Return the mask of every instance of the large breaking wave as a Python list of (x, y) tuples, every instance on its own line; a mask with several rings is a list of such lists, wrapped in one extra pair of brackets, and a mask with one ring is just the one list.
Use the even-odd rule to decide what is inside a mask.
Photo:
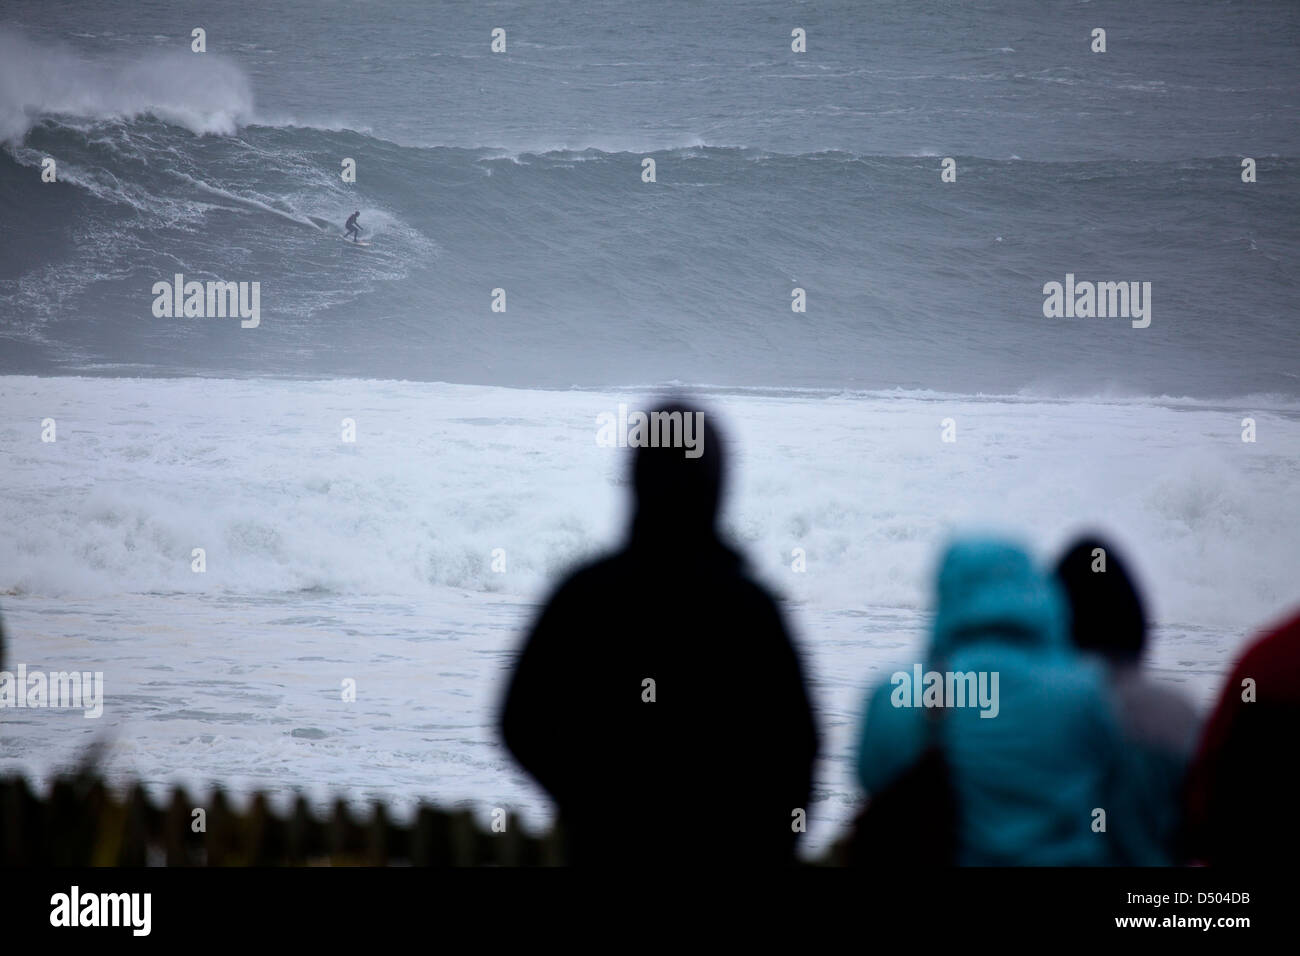
[[(0, 236), (0, 373), (62, 373), (342, 376), (555, 386), (679, 380), (730, 385), (929, 388), (996, 393), (1236, 396), (1251, 393), (1297, 394), (1291, 314), (1300, 241), (1300, 166), (1290, 157), (1267, 157), (1269, 190), (1234, 189), (1238, 157), (1192, 157), (1176, 162), (1028, 162), (957, 156), (961, 188), (939, 181), (939, 156), (872, 156), (839, 151), (778, 153), (739, 146), (666, 144), (641, 152), (576, 149), (513, 153), (492, 146), (412, 146), (359, 131), (259, 117), (248, 78), (221, 57), (169, 53), (102, 61), (0, 32), (0, 199), (10, 225)], [(1044, 319), (1042, 285), (1071, 273), (1098, 280), (1149, 280), (1155, 289), (1152, 327), (1134, 332), (1123, 321)], [(225, 321), (153, 318), (151, 285), (179, 273), (187, 279), (261, 282), (263, 322), (253, 334)], [(337, 241), (343, 221), (354, 208), (374, 245), (361, 251)], [(59, 183), (41, 183), (41, 162), (56, 159)], [(355, 185), (339, 176), (344, 158), (357, 160)], [(642, 182), (644, 158), (657, 161), (657, 183)], [(806, 290), (807, 312), (790, 309), (794, 289)], [(506, 312), (491, 311), (496, 289), (505, 290)]]

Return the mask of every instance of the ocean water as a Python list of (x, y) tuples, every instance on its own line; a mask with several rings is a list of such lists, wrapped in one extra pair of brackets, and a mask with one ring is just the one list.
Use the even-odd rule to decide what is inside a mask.
[[(277, 4), (71, 3), (9, 2), (0, 14), (0, 196), (10, 224), (0, 237), (0, 372), (398, 378), (528, 386), (623, 385), (671, 380), (722, 385), (1187, 396), (1297, 395), (1293, 269), (1300, 245), (1299, 8), (1292, 2), (1223, 3), (1009, 2), (643, 4), (614, 0), (599, 7), (498, 3)], [(152, 284), (180, 273), (192, 280), (260, 281), (264, 322), (252, 335), (229, 322), (154, 319)], [(1043, 285), (1066, 278), (1153, 283), (1151, 327), (1135, 331), (1122, 319), (1044, 319)], [(354, 208), (375, 244), (364, 253), (332, 241)], [(40, 184), (40, 161), (57, 158), (62, 184)], [(1109, 27), (1108, 53), (1090, 52), (1092, 27)], [(809, 31), (808, 53), (790, 51), (793, 27)], [(507, 53), (490, 53), (491, 29), (507, 29)], [(189, 52), (193, 27), (207, 29), (207, 53)], [(1258, 182), (1241, 182), (1242, 156), (1258, 161)], [(940, 182), (942, 158), (957, 161), (957, 183)], [(641, 182), (642, 159), (656, 160), (657, 183)], [(342, 159), (358, 161), (355, 185), (341, 180)], [(807, 312), (791, 312), (792, 290), (806, 290)], [(505, 289), (507, 312), (491, 311), (493, 289)]]
[[(1099, 527), (1124, 545), (1146, 588), (1156, 626), (1148, 666), (1206, 708), (1243, 640), (1297, 602), (1300, 355), (1295, 325), (1300, 216), (1300, 7), (1291, 2), (1015, 0), (707, 4), (345, 3), (7, 2), (0, 9), (0, 588), (12, 664), (105, 671), (106, 713), (0, 712), (0, 768), (46, 778), (102, 738), (110, 776), (349, 798), (515, 808), (543, 827), (548, 803), (496, 742), (492, 714), (523, 627), (564, 570), (618, 543), (628, 514), (624, 453), (595, 444), (595, 417), (679, 385), (693, 389), (724, 422), (736, 473), (726, 528), (787, 608), (809, 668), (824, 741), (807, 850), (823, 849), (860, 800), (848, 760), (865, 689), (916, 655), (926, 629), (931, 569), (946, 536), (971, 525), (1011, 529), (1049, 560), (1076, 531)], [(1151, 282), (1151, 326), (1137, 329), (1125, 318), (1045, 318), (1043, 285), (1079, 280)], [(260, 283), (261, 320), (154, 317), (154, 282), (184, 278)], [(338, 237), (353, 208), (372, 246), (349, 249)], [(1107, 29), (1107, 53), (1089, 51), (1093, 28)], [(193, 28), (207, 30), (207, 53), (189, 51)], [(790, 51), (794, 27), (807, 30), (808, 52)], [(57, 160), (58, 183), (40, 182), (44, 159)], [(495, 27), (507, 30), (506, 54), (488, 48)], [(1242, 158), (1257, 161), (1257, 182), (1241, 182)], [(357, 182), (340, 179), (342, 159), (357, 160)], [(943, 159), (956, 160), (957, 182), (940, 181)], [(357, 681), (357, 701), (339, 700), (344, 679)]]
[[(0, 766), (42, 776), (75, 761), (94, 739), (110, 740), (106, 766), (115, 779), (263, 787), (284, 799), (297, 787), (322, 800), (336, 792), (358, 803), (381, 795), (400, 811), (425, 798), (476, 808), (517, 807), (537, 827), (548, 821), (546, 800), (512, 764), (496, 739), (493, 716), (520, 634), (560, 572), (619, 543), (627, 516), (627, 450), (596, 445), (597, 415), (646, 404), (644, 393), (337, 380), (306, 382), (9, 377), (0, 380), (5, 458), (0, 565), (12, 659), (36, 670), (104, 671), (106, 707), (98, 721), (70, 711), (6, 712)], [(784, 598), (809, 671), (825, 743), (807, 849), (822, 849), (859, 802), (849, 760), (865, 688), (921, 654), (936, 549), (955, 527), (1011, 527), (1047, 559), (1083, 528), (1102, 527), (1127, 548), (1153, 601), (1152, 669), (1205, 708), (1247, 634), (1293, 603), (1300, 504), (1294, 494), (1300, 406), (1252, 410), (1260, 440), (1241, 442), (1239, 409), (1207, 403), (1069, 402), (894, 392), (727, 391), (702, 396), (723, 422), (736, 472), (725, 524), (761, 579)], [(42, 419), (55, 419), (57, 442), (40, 442)], [(957, 442), (940, 441), (942, 419), (955, 420)], [(341, 702), (342, 680), (356, 680), (357, 702)], [(193, 548), (205, 548), (206, 572), (192, 571)], [(356, 442), (342, 442), (342, 419), (355, 420)], [(793, 571), (794, 548), (805, 550), (807, 571)]]

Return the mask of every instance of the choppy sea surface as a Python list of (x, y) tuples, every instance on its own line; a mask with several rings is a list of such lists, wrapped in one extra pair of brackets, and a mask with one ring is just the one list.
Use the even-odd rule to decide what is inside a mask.
[[(995, 0), (542, 4), (510, 0), (344, 2), (6, 0), (0, 13), (0, 593), (13, 665), (104, 671), (107, 697), (100, 720), (65, 711), (0, 711), (0, 768), (46, 778), (104, 737), (110, 776), (326, 796), (515, 807), (542, 827), (548, 805), (497, 744), (492, 715), (523, 627), (564, 570), (618, 543), (626, 517), (625, 453), (595, 444), (596, 416), (644, 403), (666, 383), (693, 384), (727, 426), (736, 476), (726, 528), (789, 608), (826, 738), (807, 849), (822, 849), (859, 800), (848, 759), (866, 687), (918, 656), (937, 551), (954, 528), (989, 525), (1020, 533), (1046, 561), (1077, 531), (1098, 527), (1124, 545), (1145, 583), (1156, 627), (1148, 666), (1206, 707), (1242, 641), (1294, 603), (1300, 555), (1300, 339), (1295, 330), (1300, 219), (1300, 6), (1290, 0)], [(1150, 320), (1045, 317), (1043, 285), (1067, 279), (1151, 283)], [(155, 316), (154, 284), (184, 280), (259, 283), (261, 322)], [(372, 245), (353, 249), (338, 240), (353, 209)], [(206, 53), (191, 52), (194, 28), (206, 30)]]
[[(5, 711), (0, 766), (42, 778), (77, 760), (94, 739), (109, 740), (106, 767), (113, 778), (267, 789), (285, 800), (297, 788), (322, 801), (337, 793), (358, 804), (382, 796), (402, 812), (421, 800), (522, 810), (531, 826), (546, 825), (548, 803), (501, 749), (492, 718), (521, 632), (561, 572), (619, 542), (627, 515), (626, 450), (597, 445), (597, 415), (646, 405), (646, 390), (535, 390), (397, 382), (2, 377), (0, 403), (10, 414), (0, 429), (0, 585), (13, 663), (37, 670), (104, 671), (105, 714), (93, 721), (74, 711)], [(1148, 665), (1205, 709), (1242, 641), (1294, 601), (1294, 570), (1300, 563), (1295, 495), (1300, 414), (1294, 407), (1246, 408), (1199, 402), (1051, 401), (914, 392), (830, 392), (724, 389), (701, 396), (724, 425), (735, 474), (725, 525), (761, 579), (784, 599), (811, 677), (824, 743), (807, 850), (821, 850), (860, 800), (849, 761), (865, 689), (921, 653), (936, 553), (954, 527), (1012, 529), (1049, 560), (1077, 530), (1103, 528), (1127, 550), (1146, 588), (1156, 626)], [(1241, 441), (1241, 418), (1256, 419), (1257, 442)], [(40, 442), (42, 420), (55, 420), (57, 441)], [(205, 549), (206, 572), (192, 571), (193, 548)], [(941, 441), (943, 419), (954, 420), (957, 441)], [(356, 423), (356, 442), (343, 442), (343, 418)], [(355, 680), (356, 702), (342, 701), (343, 680)], [(794, 548), (805, 550), (806, 572), (793, 571)]]
[[(1074, 396), (1300, 396), (1294, 314), (1300, 237), (1300, 7), (1288, 0), (1149, 2), (1038, 0), (706, 4), (620, 0), (563, 7), (517, 2), (323, 4), (316, 1), (130, 4), (9, 0), (0, 22), (0, 373), (341, 377), (530, 386), (615, 386), (672, 380), (746, 387), (905, 388)], [(251, 334), (233, 322), (154, 318), (152, 285), (180, 274), (188, 281), (260, 281), (263, 324)], [(1070, 275), (1089, 282), (1151, 282), (1151, 326), (1137, 330), (1122, 318), (1045, 319), (1043, 286)], [(362, 252), (337, 240), (353, 209), (372, 245)], [(44, 159), (57, 159), (59, 183), (40, 182)], [(206, 29), (206, 53), (190, 52), (194, 27)], [(1092, 53), (1092, 30), (1107, 29), (1107, 52)], [(489, 48), (495, 27), (507, 31), (504, 54)], [(793, 29), (807, 32), (807, 52), (791, 51)], [(943, 159), (955, 161), (956, 182), (940, 181)], [(1243, 159), (1257, 163), (1255, 183), (1242, 183)], [(656, 161), (656, 183), (642, 182), (643, 160)], [(344, 159), (357, 161), (356, 183), (341, 178)], [(791, 312), (794, 290), (804, 290), (807, 312)], [(505, 290), (506, 312), (492, 312), (495, 289)]]

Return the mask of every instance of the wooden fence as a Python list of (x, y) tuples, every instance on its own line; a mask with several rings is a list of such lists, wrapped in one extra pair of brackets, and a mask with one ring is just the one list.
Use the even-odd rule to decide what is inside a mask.
[[(158, 806), (138, 783), (119, 794), (94, 773), (84, 771), (56, 779), (44, 795), (37, 795), (22, 776), (0, 777), (0, 866), (340, 866), (556, 866), (565, 864), (561, 834), (556, 829), (540, 836), (529, 833), (516, 817), (507, 816), (502, 833), (483, 829), (468, 810), (446, 811), (422, 803), (408, 824), (395, 823), (382, 803), (375, 803), (367, 816), (357, 817), (341, 799), (334, 802), (331, 812), (321, 818), (301, 794), (287, 813), (275, 813), (265, 793), (256, 793), (238, 810), (219, 787), (205, 800), (196, 800), (182, 788), (172, 789), (169, 800)], [(840, 842), (812, 865), (844, 865), (845, 844)], [(194, 832), (195, 809), (204, 809), (204, 832)]]
[[(93, 772), (57, 778), (44, 795), (37, 795), (22, 776), (0, 777), (0, 866), (342, 866), (557, 866), (565, 864), (562, 837), (557, 829), (540, 836), (529, 833), (515, 816), (507, 816), (502, 833), (483, 829), (468, 810), (446, 811), (422, 803), (408, 824), (395, 823), (382, 803), (375, 803), (367, 816), (357, 817), (342, 800), (336, 800), (329, 814), (319, 817), (301, 795), (286, 814), (274, 812), (265, 793), (256, 793), (238, 810), (219, 787), (205, 800), (196, 800), (182, 788), (173, 788), (167, 801), (159, 806), (138, 783), (118, 794)], [(812, 864), (845, 865), (847, 844), (840, 841)], [(204, 831), (194, 832), (195, 809), (204, 809)]]
[[(156, 805), (138, 784), (119, 797), (98, 776), (81, 775), (57, 779), (44, 796), (38, 796), (22, 777), (0, 778), (0, 866), (207, 866), (296, 865), (534, 866), (563, 864), (560, 840), (555, 831), (541, 837), (527, 833), (516, 818), (507, 817), (505, 831), (496, 833), (480, 828), (469, 811), (450, 812), (422, 805), (408, 824), (395, 824), (382, 804), (375, 804), (369, 814), (358, 819), (340, 799), (325, 818), (318, 817), (301, 795), (287, 814), (274, 813), (265, 794), (257, 793), (238, 811), (220, 788), (204, 800), (196, 800), (177, 787), (163, 805)], [(204, 808), (206, 832), (194, 832), (194, 809)]]

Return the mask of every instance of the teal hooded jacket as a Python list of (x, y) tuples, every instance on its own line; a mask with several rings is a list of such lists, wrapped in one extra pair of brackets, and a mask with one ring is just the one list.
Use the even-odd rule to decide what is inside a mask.
[(914, 685), (917, 669), (897, 672), (869, 696), (857, 759), (858, 777), (868, 793), (884, 788), (917, 760), (931, 739), (939, 745), (947, 763), (958, 807), (957, 863), (965, 865), (1102, 865), (1132, 861), (1123, 845), (1123, 818), (1132, 798), (1122, 791), (1125, 760), (1118, 723), (1102, 669), (1074, 652), (1068, 640), (1065, 598), (1055, 581), (1040, 571), (1026, 551), (1012, 543), (987, 536), (955, 540), (943, 556), (938, 576), (936, 617), (923, 671), (969, 675), (967, 689), (983, 679), (984, 699), (965, 706), (925, 707)]

